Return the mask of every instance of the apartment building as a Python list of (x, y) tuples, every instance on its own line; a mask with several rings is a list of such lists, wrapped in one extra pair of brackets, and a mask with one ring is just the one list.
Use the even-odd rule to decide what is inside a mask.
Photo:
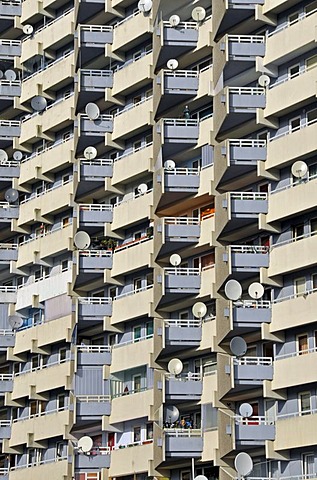
[(317, 479), (317, 398), (316, 383), (317, 329), (316, 306), (317, 159), (316, 46), (317, 0), (0, 0), (0, 419), (0, 480), (107, 480), (192, 479), (235, 480), (239, 478), (299, 480)]

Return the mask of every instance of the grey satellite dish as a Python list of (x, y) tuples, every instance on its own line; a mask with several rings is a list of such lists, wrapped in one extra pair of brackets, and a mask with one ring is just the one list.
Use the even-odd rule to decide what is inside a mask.
[(10, 69), (5, 71), (4, 75), (7, 80), (12, 81), (16, 80), (16, 74), (14, 70), (13, 70)]
[(8, 156), (5, 150), (1, 149), (0, 150), (0, 163), (4, 163), (8, 161)]
[(173, 423), (177, 421), (179, 417), (180, 414), (178, 408), (175, 406), (167, 406), (165, 411), (165, 415), (166, 419), (167, 420)]
[(90, 245), (91, 241), (90, 237), (88, 233), (84, 231), (79, 231), (75, 234), (74, 239), (74, 243), (77, 248), (81, 250), (83, 249), (87, 249)]
[(148, 186), (144, 183), (141, 184), (137, 187), (138, 193), (142, 195), (146, 193), (148, 189)]
[(270, 78), (268, 75), (263, 75), (265, 74), (261, 75), (258, 79), (258, 84), (263, 87), (268, 87), (270, 84), (271, 79)]
[(233, 279), (231, 279), (226, 283), (225, 288), (225, 295), (226, 295), (228, 299), (235, 301), (239, 299), (241, 297), (242, 293), (242, 288), (241, 284), (237, 281)]
[(0, 70), (0, 79), (2, 79), (4, 75), (3, 71)]
[(32, 34), (34, 30), (32, 25), (28, 24), (27, 24), (25, 25), (24, 25), (22, 30), (25, 35), (30, 35)]
[(167, 64), (167, 68), (170, 70), (176, 70), (178, 67), (178, 61), (175, 59), (171, 59), (169, 60), (168, 60)]
[(173, 254), (171, 255), (169, 260), (171, 265), (175, 266), (175, 267), (180, 265), (182, 259), (181, 259), (180, 255), (176, 254)]
[(47, 106), (47, 100), (42, 96), (35, 96), (31, 101), (31, 107), (36, 111), (40, 111), (38, 112), (45, 110), (45, 109)]
[(11, 188), (7, 190), (6, 189), (5, 195), (4, 195), (7, 202), (12, 203), (16, 202), (17, 201), (19, 197), (19, 192), (15, 189)]
[(234, 462), (235, 468), (240, 476), (244, 477), (250, 474), (253, 468), (253, 463), (252, 459), (248, 454), (244, 452), (240, 452), (235, 458)]
[(242, 403), (239, 408), (239, 412), (242, 417), (247, 418), (251, 417), (253, 414), (253, 410), (252, 406), (248, 403)]
[(264, 288), (262, 284), (258, 282), (255, 282), (251, 284), (248, 289), (249, 296), (254, 299), (258, 299), (262, 297), (264, 294)]
[(141, 12), (145, 13), (150, 11), (152, 7), (152, 0), (140, 0), (138, 3), (138, 8)]
[(247, 345), (245, 341), (242, 337), (240, 337), (236, 336), (238, 337), (233, 337), (230, 342), (230, 349), (234, 356), (240, 357), (244, 356), (247, 351)]
[(84, 157), (89, 160), (95, 159), (98, 153), (96, 148), (92, 146), (88, 146), (84, 151)]
[(308, 168), (307, 164), (303, 161), (299, 161), (301, 160), (294, 162), (294, 163), (291, 168), (291, 171), (294, 177), (295, 176), (297, 178), (301, 178), (305, 176), (307, 174)]
[(16, 315), (12, 315), (8, 317), (8, 322), (12, 329), (13, 330), (20, 328), (23, 324), (23, 320), (20, 316)]
[(172, 170), (175, 169), (176, 164), (175, 163), (173, 160), (166, 160), (164, 163), (164, 169), (168, 170)]
[(100, 115), (100, 111), (98, 105), (97, 105), (94, 103), (91, 102), (86, 105), (85, 110), (86, 115), (88, 116), (90, 120), (96, 120)]
[(202, 302), (197, 302), (193, 305), (192, 310), (193, 316), (200, 319), (204, 317), (205, 316), (207, 312), (207, 308), (205, 304)]
[(85, 453), (87, 453), (92, 449), (93, 445), (93, 441), (91, 437), (87, 436), (83, 436), (78, 440), (78, 444), (77, 445), (79, 450), (80, 450)]
[(15, 151), (13, 154), (13, 159), (16, 161), (21, 161), (23, 157), (23, 155), (21, 151)]
[(194, 21), (200, 22), (204, 20), (206, 16), (206, 11), (203, 7), (199, 6), (197, 7), (195, 7), (192, 11), (192, 17)]
[(181, 360), (176, 358), (172, 359), (171, 359), (168, 364), (168, 370), (171, 374), (175, 375), (179, 375), (182, 372), (183, 368), (183, 364)]
[(169, 19), (169, 22), (171, 26), (171, 27), (175, 27), (179, 25), (181, 20), (179, 16), (175, 14), (176, 15), (172, 15)]

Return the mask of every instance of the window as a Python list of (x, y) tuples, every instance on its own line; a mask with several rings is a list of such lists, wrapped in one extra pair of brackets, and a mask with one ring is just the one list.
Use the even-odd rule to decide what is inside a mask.
[(66, 348), (63, 348), (59, 349), (59, 362), (62, 362), (66, 360), (67, 356), (67, 350)]
[(304, 224), (300, 224), (293, 226), (292, 231), (292, 236), (293, 240), (295, 240), (304, 235)]
[(148, 145), (152, 143), (153, 141), (153, 137), (152, 133), (146, 136), (145, 137), (145, 144)]
[(62, 183), (63, 185), (67, 183), (71, 180), (71, 176), (70, 174), (66, 174), (62, 176)]
[(185, 320), (189, 319), (189, 311), (185, 310), (187, 311), (179, 312), (179, 319), (181, 320)]
[(62, 442), (57, 442), (56, 445), (56, 457), (57, 459), (62, 457), (63, 455), (64, 443)]
[(140, 442), (141, 440), (141, 427), (134, 427), (133, 430), (133, 440), (134, 444), (136, 442)]
[(109, 292), (108, 294), (111, 299), (114, 299), (117, 295), (117, 287), (110, 287), (108, 292)]
[(151, 97), (153, 94), (153, 89), (150, 89), (145, 92), (145, 97), (146, 99)]
[(308, 123), (316, 121), (317, 117), (317, 108), (315, 109), (314, 109), (307, 111), (307, 121)]
[(133, 151), (139, 150), (142, 146), (142, 144), (141, 140), (137, 140), (139, 141), (135, 141), (133, 144)]
[(298, 75), (300, 71), (300, 64), (295, 64), (297, 65), (294, 65), (288, 68), (288, 73), (290, 77), (292, 77)]
[(152, 51), (152, 44), (149, 44), (145, 46), (144, 49), (145, 53), (148, 53)]
[(66, 132), (62, 135), (62, 140), (65, 141), (69, 140), (71, 138), (72, 134), (72, 132), (70, 131)]
[(301, 118), (302, 117), (298, 116), (294, 118), (289, 120), (289, 127), (291, 132), (295, 131), (299, 129), (301, 124)]
[(142, 232), (137, 232), (135, 233), (134, 234), (134, 240), (138, 240), (141, 239), (142, 236)]
[(134, 342), (135, 342), (139, 341), (142, 335), (142, 330), (141, 326), (137, 326), (133, 328), (133, 338)]
[(59, 394), (57, 397), (57, 409), (64, 409), (66, 406), (66, 395), (64, 394)]
[(61, 271), (64, 272), (68, 270), (68, 260), (63, 260), (61, 263)]
[(263, 131), (257, 134), (257, 139), (260, 140), (264, 140), (266, 141), (268, 137), (268, 131), (266, 130), (264, 131)]
[(306, 291), (306, 279), (305, 277), (301, 277), (294, 280), (295, 294), (298, 295), (303, 295)]
[(317, 0), (314, 1), (306, 6), (305, 8), (305, 12), (306, 14), (311, 13), (315, 10), (317, 9)]
[(146, 426), (146, 439), (150, 440), (153, 439), (153, 423), (147, 423)]
[(32, 369), (36, 369), (40, 367), (40, 355), (35, 355), (31, 357), (31, 367)]
[(304, 478), (313, 478), (315, 475), (315, 461), (314, 454), (312, 453), (302, 454), (302, 469)]
[(312, 288), (315, 289), (317, 288), (317, 274), (313, 274), (312, 277)]
[(311, 409), (311, 396), (310, 392), (303, 392), (298, 394), (299, 406), (299, 413), (302, 415), (306, 415), (310, 413)]
[(137, 393), (141, 391), (141, 375), (134, 375), (133, 378), (133, 389), (134, 393)]
[(315, 67), (317, 64), (317, 55), (313, 55), (313, 56), (306, 59), (305, 63), (306, 65), (306, 69), (308, 70)]
[(311, 234), (313, 234), (317, 232), (317, 218), (315, 218), (310, 220), (310, 230)]
[(140, 50), (136, 52), (133, 54), (133, 60), (135, 61), (142, 57), (142, 50)]
[(297, 19), (298, 21), (299, 16), (299, 12), (297, 12), (299, 11), (295, 12), (288, 16), (288, 22), (291, 23), (296, 22)]
[(119, 155), (119, 152), (115, 151), (117, 152), (112, 152), (109, 156), (110, 159), (114, 161), (116, 160)]
[(309, 165), (308, 170), (308, 174), (309, 178), (315, 178), (317, 175), (317, 163), (313, 163), (315, 164)]
[(29, 402), (29, 416), (32, 416), (37, 414), (38, 412), (38, 406), (37, 401), (33, 400)]
[(297, 336), (297, 350), (299, 355), (307, 354), (308, 352), (308, 335), (306, 334), (302, 334)]
[(135, 279), (134, 279), (133, 283), (133, 287), (135, 291), (141, 289), (142, 285), (142, 280), (141, 278), (137, 278)]
[(140, 103), (142, 99), (142, 96), (140, 95), (138, 95), (134, 97), (133, 100), (133, 104), (135, 105)]
[(68, 226), (69, 224), (70, 226), (70, 218), (68, 215), (67, 217), (63, 217), (61, 221), (62, 225), (62, 228), (64, 228)]
[(146, 274), (146, 286), (150, 286), (154, 284), (154, 279), (153, 272), (149, 272), (151, 273)]
[(146, 335), (147, 337), (152, 336), (153, 336), (153, 321), (149, 322), (147, 322), (146, 325)]
[(108, 343), (111, 347), (112, 346), (116, 344), (116, 334), (109, 334), (108, 337)]

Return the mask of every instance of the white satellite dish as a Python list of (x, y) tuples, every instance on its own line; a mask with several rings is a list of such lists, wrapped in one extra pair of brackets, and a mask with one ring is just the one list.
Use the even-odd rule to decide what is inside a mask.
[(98, 153), (96, 148), (92, 146), (88, 146), (84, 151), (84, 157), (89, 160), (95, 159)]
[(170, 360), (168, 364), (168, 372), (174, 375), (178, 375), (182, 372), (183, 368), (183, 364), (181, 360), (176, 358), (174, 358)]
[(247, 418), (251, 417), (253, 414), (253, 410), (252, 406), (248, 403), (242, 403), (239, 408), (239, 412), (242, 417)]
[(178, 419), (180, 414), (178, 408), (175, 406), (167, 406), (165, 412), (165, 416), (166, 420), (172, 423), (176, 422)]
[(0, 150), (0, 163), (4, 163), (8, 161), (8, 156), (5, 150), (1, 149)]
[(247, 345), (245, 341), (242, 337), (240, 337), (236, 336), (238, 337), (233, 337), (230, 342), (230, 349), (234, 356), (240, 357), (244, 356), (247, 350)]
[(4, 75), (7, 80), (12, 81), (16, 80), (16, 74), (14, 70), (9, 69), (5, 71)]
[(28, 24), (27, 24), (25, 25), (24, 25), (22, 30), (25, 35), (31, 35), (33, 33), (34, 29), (32, 25)]
[(226, 295), (228, 299), (235, 301), (239, 299), (241, 297), (242, 293), (242, 288), (241, 284), (237, 281), (233, 279), (230, 279), (225, 285), (225, 295)]
[(79, 450), (85, 453), (87, 453), (92, 449), (93, 445), (93, 441), (91, 437), (87, 436), (83, 436), (78, 440), (78, 444), (77, 445)]
[(164, 163), (164, 169), (168, 170), (172, 170), (175, 169), (176, 164), (175, 163), (173, 160), (166, 160)]
[(86, 105), (85, 110), (86, 115), (88, 116), (90, 120), (96, 120), (100, 115), (100, 111), (98, 105), (97, 105), (94, 103), (91, 102)]
[(258, 79), (258, 84), (263, 87), (268, 87), (270, 85), (270, 81), (271, 81), (270, 77), (267, 75), (262, 74)]
[(179, 25), (181, 20), (179, 16), (175, 14), (176, 15), (172, 15), (169, 19), (169, 22), (171, 26), (171, 27), (175, 27)]
[(8, 317), (8, 322), (12, 329), (13, 330), (20, 328), (23, 324), (23, 320), (20, 316), (16, 315), (12, 315)]
[(258, 282), (251, 283), (248, 289), (249, 296), (254, 299), (258, 299), (262, 297), (264, 294), (264, 288), (262, 284)]
[(235, 468), (240, 476), (243, 477), (248, 476), (251, 472), (253, 468), (253, 463), (252, 459), (248, 454), (244, 452), (240, 452), (235, 458), (234, 462)]
[(294, 162), (294, 163), (291, 168), (291, 171), (294, 177), (295, 176), (297, 178), (301, 178), (305, 176), (307, 174), (308, 168), (307, 164), (303, 161), (299, 161), (301, 160)]
[(169, 60), (168, 60), (167, 64), (167, 68), (170, 70), (176, 70), (178, 67), (178, 61), (175, 59), (171, 59)]
[(5, 195), (4, 193), (5, 198), (8, 203), (13, 203), (17, 201), (19, 197), (19, 193), (18, 190), (12, 188), (8, 188), (10, 189), (6, 190)]
[(208, 480), (206, 476), (202, 475), (199, 475), (195, 477), (194, 476), (194, 480)]
[(137, 187), (138, 193), (142, 195), (146, 193), (148, 189), (148, 186), (144, 183), (141, 184)]
[(141, 12), (145, 13), (150, 11), (152, 7), (152, 0), (140, 0), (138, 3), (138, 8)]
[(15, 151), (13, 154), (13, 159), (16, 161), (21, 161), (23, 157), (23, 155), (21, 151)]
[(47, 106), (47, 100), (42, 96), (35, 96), (31, 101), (31, 107), (36, 111), (44, 111)]
[(176, 254), (172, 254), (169, 259), (171, 265), (177, 267), (175, 266), (179, 266), (182, 260), (180, 255)]
[(202, 302), (197, 302), (193, 305), (192, 310), (193, 316), (200, 319), (204, 317), (205, 316), (207, 312), (207, 308), (205, 304)]
[(74, 243), (77, 248), (81, 250), (86, 249), (90, 246), (91, 241), (90, 237), (88, 233), (84, 231), (78, 231), (74, 236)]
[(194, 21), (200, 22), (204, 20), (206, 16), (206, 11), (203, 7), (199, 6), (197, 7), (195, 7), (192, 11), (192, 17)]

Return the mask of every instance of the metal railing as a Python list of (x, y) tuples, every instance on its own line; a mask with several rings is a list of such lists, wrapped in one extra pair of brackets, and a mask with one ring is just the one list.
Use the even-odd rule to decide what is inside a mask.
[(317, 67), (317, 64), (316, 64), (309, 67), (306, 65), (303, 67), (297, 72), (292, 74), (289, 73), (288, 72), (286, 77), (282, 79), (277, 80), (277, 81), (269, 86), (270, 89), (272, 89), (279, 85), (283, 84), (308, 72), (309, 71), (310, 71)]
[(113, 160), (111, 159), (102, 159), (88, 160), (83, 158), (81, 159), (80, 160), (80, 165), (97, 166), (112, 166), (113, 164)]
[(277, 419), (280, 420), (296, 417), (302, 416), (311, 415), (317, 414), (317, 409), (306, 409), (308, 410), (303, 410), (290, 413), (282, 414), (277, 414)]
[(273, 359), (270, 357), (251, 357), (245, 356), (247, 357), (234, 357), (233, 361), (234, 365), (245, 366), (269, 366), (273, 365)]
[(275, 249), (274, 248), (289, 244), (294, 243), (301, 240), (315, 236), (317, 233), (317, 231), (312, 231), (305, 234), (299, 236), (295, 236), (290, 239), (279, 242), (274, 243), (276, 244), (271, 245), (271, 250)]
[(185, 168), (187, 167), (180, 168), (176, 167), (178, 168), (169, 169), (171, 168), (164, 168), (164, 170), (165, 174), (170, 175), (194, 175), (196, 176), (200, 174), (200, 168)]
[(153, 439), (146, 439), (142, 441), (140, 441), (130, 442), (126, 444), (118, 444), (111, 448), (114, 450), (123, 449), (123, 448), (139, 446), (143, 445), (145, 442), (148, 443), (153, 443)]
[(274, 360), (278, 360), (295, 357), (305, 355), (312, 353), (316, 353), (317, 351), (317, 347), (312, 347), (314, 348), (309, 348), (293, 352), (275, 356)]
[(152, 142), (145, 144), (137, 148), (132, 150), (131, 152), (125, 153), (119, 156), (114, 159), (114, 162), (116, 162), (122, 159), (132, 155), (153, 145), (153, 142)]
[(292, 183), (276, 188), (275, 189), (270, 191), (270, 193), (271, 195), (283, 191), (305, 184), (317, 178), (317, 174), (315, 174), (309, 175), (309, 172), (308, 171), (306, 178), (302, 178), (295, 181), (293, 179)]
[(117, 66), (114, 68), (113, 72), (115, 73), (124, 69), (130, 65), (134, 63), (148, 55), (154, 52), (153, 51), (151, 48), (150, 50), (140, 53), (140, 55), (126, 61), (123, 65)]
[(76, 398), (77, 401), (83, 403), (101, 403), (110, 402), (111, 400), (111, 396), (109, 395), (77, 395)]
[(81, 24), (80, 26), (79, 24), (80, 31), (85, 31), (101, 33), (106, 32), (112, 32), (113, 30), (113, 26), (107, 26), (95, 25)]
[(0, 243), (0, 250), (14, 250), (14, 251), (18, 249), (18, 244), (8, 243)]
[(13, 380), (13, 374), (0, 374), (0, 381), (8, 381)]
[(65, 143), (74, 138), (74, 135), (72, 134), (66, 139), (62, 139), (58, 141), (52, 145), (48, 147), (44, 147), (42, 151), (32, 153), (31, 155), (23, 159), (21, 162), (22, 163), (26, 162), (37, 156), (41, 155), (46, 152), (51, 150), (58, 146)]
[(249, 254), (267, 254), (269, 251), (269, 247), (265, 246), (247, 245), (232, 245), (229, 247), (232, 253)]
[(284, 301), (293, 299), (301, 297), (307, 298), (306, 297), (309, 295), (317, 292), (317, 288), (311, 288), (313, 289), (308, 289), (303, 292), (294, 293), (294, 294), (279, 298), (276, 299), (271, 302), (274, 304), (276, 304)]
[(82, 353), (110, 353), (111, 351), (111, 346), (109, 345), (77, 345), (77, 351), (81, 352)]
[(129, 20), (135, 17), (136, 16), (138, 16), (141, 12), (140, 10), (136, 10), (131, 14), (123, 19), (114, 24), (113, 28), (117, 28), (121, 25), (125, 23)]
[(34, 461), (30, 463), (28, 463), (21, 465), (14, 466), (10, 468), (10, 471), (12, 471), (24, 468), (29, 468), (39, 466), (45, 464), (54, 463), (62, 461), (67, 461), (68, 456), (61, 456), (63, 457), (58, 457), (51, 459), (42, 460), (38, 461)]
[(30, 238), (20, 243), (19, 242), (19, 247), (20, 247), (31, 242), (40, 238), (43, 238), (59, 231), (70, 226), (72, 226), (71, 220), (70, 218), (70, 223), (67, 225), (60, 225), (60, 226), (50, 230), (44, 232), (40, 234), (35, 234)]
[(21, 123), (20, 120), (0, 120), (0, 127), (20, 127)]
[(149, 95), (151, 96), (145, 97), (138, 102), (137, 103), (133, 103), (127, 106), (121, 110), (114, 114), (114, 118), (116, 118), (121, 115), (125, 113), (142, 104), (143, 104), (149, 100), (153, 99), (153, 95)]
[(164, 217), (164, 221), (165, 225), (200, 225), (200, 219), (197, 217)]
[(176, 78), (197, 78), (199, 77), (199, 73), (198, 71), (188, 70), (177, 70), (173, 71), (169, 70), (163, 70), (163, 72), (164, 76)]
[(16, 293), (18, 288), (16, 287), (18, 286), (0, 286), (0, 293)]
[(255, 148), (266, 148), (267, 146), (267, 141), (265, 140), (245, 139), (239, 140), (241, 139), (231, 139), (227, 142), (229, 142), (229, 147), (236, 147)]
[(78, 206), (80, 211), (112, 211), (113, 209), (113, 205), (109, 204), (79, 204)]
[[(33, 36), (44, 30), (52, 25), (56, 23), (63, 18), (73, 12), (74, 12), (74, 8), (71, 8), (67, 10), (61, 15), (56, 18), (55, 18), (44, 25), (38, 29), (34, 31)], [(29, 35), (22, 40), (23, 42), (29, 39), (30, 37)]]
[(167, 321), (165, 318), (164, 323), (166, 327), (171, 327), (190, 328), (199, 328), (202, 326), (202, 322), (203, 321), (194, 319), (192, 320), (168, 319)]
[(15, 331), (7, 329), (0, 329), (0, 337), (3, 336), (15, 336)]
[(74, 54), (74, 50), (72, 51), (66, 53), (66, 54), (43, 67), (42, 67), (35, 72), (23, 79), (21, 80), (24, 82), (25, 82), (32, 78), (39, 73), (40, 73), (54, 66), (69, 56), (73, 54)]
[(228, 87), (228, 90), (229, 94), (246, 95), (265, 95), (266, 93), (266, 89), (261, 87)]
[(192, 276), (199, 276), (201, 272), (201, 268), (189, 267), (185, 267), (187, 268), (181, 267), (164, 267), (164, 273), (167, 275), (187, 276), (191, 275)]
[(35, 418), (43, 417), (47, 415), (49, 415), (53, 413), (58, 413), (62, 411), (70, 411), (69, 406), (70, 405), (67, 405), (62, 407), (50, 410), (47, 410), (33, 414), (28, 415), (24, 417), (21, 417), (14, 419), (12, 423), (16, 423), (27, 420)]
[(317, 12), (317, 8), (309, 12), (304, 12), (299, 15), (298, 18), (295, 19), (291, 21), (288, 20), (284, 25), (277, 27), (274, 31), (267, 34), (267, 36), (268, 38), (275, 35), (280, 32), (283, 31), (293, 25), (298, 23), (303, 20)]
[(0, 168), (5, 167), (18, 167), (20, 166), (20, 162), (12, 160), (10, 160), (2, 161), (4, 160), (0, 161)]
[(148, 189), (145, 193), (135, 193), (133, 192), (129, 194), (124, 198), (116, 203), (114, 206), (114, 207), (118, 207), (118, 206), (128, 202), (145, 196), (151, 193), (153, 193), (153, 188), (150, 188), (152, 189)]
[(201, 429), (181, 428), (163, 428), (163, 431), (165, 435), (172, 437), (202, 437), (202, 431)]
[(22, 42), (20, 41), (22, 40), (14, 40), (0, 39), (0, 45), (7, 46), (20, 46)]
[(291, 125), (288, 125), (287, 130), (274, 136), (269, 138), (269, 142), (275, 141), (276, 140), (282, 137), (284, 137), (290, 134), (292, 134), (301, 130), (304, 128), (305, 128), (316, 123), (317, 122), (317, 118), (315, 118), (313, 119), (309, 121), (308, 122), (306, 118), (304, 121), (301, 121), (299, 126), (293, 128)]
[[(112, 121), (113, 119), (113, 115), (105, 114), (100, 114), (98, 117), (98, 121)], [(83, 113), (79, 113), (79, 118), (81, 119), (88, 120), (93, 122), (96, 120), (91, 120), (88, 116), (88, 115)]]
[(274, 425), (275, 421), (274, 419), (269, 419), (268, 417), (264, 416), (258, 416), (244, 417), (237, 415), (233, 417), (235, 421), (235, 424), (240, 425)]
[(128, 249), (137, 245), (142, 244), (148, 241), (153, 239), (153, 237), (144, 236), (140, 238), (133, 241), (128, 242), (119, 246), (115, 247), (115, 249), (114, 253)]
[(125, 293), (120, 294), (114, 297), (113, 300), (117, 300), (125, 297), (151, 289), (155, 286), (152, 284), (153, 285), (149, 285), (135, 289)]
[(266, 38), (265, 36), (255, 35), (228, 35), (228, 38), (229, 42), (242, 43), (248, 43), (246, 44), (254, 43), (261, 44), (265, 43)]
[(99, 257), (112, 257), (113, 253), (112, 254), (112, 250), (82, 250), (80, 251), (79, 252), (79, 256), (82, 257), (94, 257), (92, 258)]
[(23, 204), (27, 203), (32, 200), (40, 197), (44, 195), (49, 192), (53, 191), (66, 185), (71, 183), (73, 180), (72, 176), (69, 180), (62, 182), (56, 184), (50, 187), (44, 187), (42, 191), (38, 193), (32, 193), (29, 197), (25, 199), (20, 202), (20, 205)]
[(148, 334), (150, 335), (146, 335), (136, 338), (134, 338), (130, 340), (113, 345), (112, 349), (120, 348), (120, 347), (132, 344), (138, 343), (145, 340), (152, 339), (154, 336), (154, 334)]
[(112, 303), (112, 299), (109, 297), (78, 297), (78, 302), (79, 304), (100, 305), (110, 304)]
[(198, 27), (198, 23), (196, 22), (181, 22), (176, 26), (171, 26), (170, 22), (168, 21), (163, 21), (163, 26), (168, 28), (172, 28), (177, 30), (180, 29), (197, 29)]
[(239, 300), (234, 302), (234, 307), (237, 308), (247, 308), (260, 309), (258, 308), (265, 309), (270, 309), (271, 307), (271, 302), (266, 300)]
[(191, 126), (198, 127), (199, 123), (200, 122), (196, 119), (176, 119), (164, 118), (163, 120), (163, 124), (169, 126), (176, 126), (187, 127)]
[(21, 120), (22, 124), (28, 121), (32, 118), (38, 117), (39, 116), (45, 112), (50, 110), (50, 109), (55, 107), (55, 106), (60, 104), (65, 101), (74, 96), (74, 92), (72, 92), (57, 100), (49, 105), (45, 107), (45, 109), (39, 112), (40, 111), (36, 111), (30, 114), (25, 115)]
[(14, 376), (15, 377), (23, 375), (28, 373), (37, 371), (44, 370), (53, 366), (56, 366), (71, 362), (71, 358), (65, 358), (65, 359), (45, 364), (42, 364), (36, 367), (30, 367), (22, 371), (18, 372), (15, 373)]
[(165, 373), (165, 375), (166, 379), (170, 380), (175, 380), (183, 382), (194, 381), (202, 381), (202, 377), (200, 373), (194, 373), (191, 372), (187, 373), (183, 373), (176, 376), (173, 374), (169, 373)]
[(259, 200), (267, 200), (268, 196), (268, 194), (266, 193), (252, 192), (229, 192), (230, 198), (233, 200), (244, 200), (242, 201), (248, 200), (246, 201), (252, 200), (250, 201)]

